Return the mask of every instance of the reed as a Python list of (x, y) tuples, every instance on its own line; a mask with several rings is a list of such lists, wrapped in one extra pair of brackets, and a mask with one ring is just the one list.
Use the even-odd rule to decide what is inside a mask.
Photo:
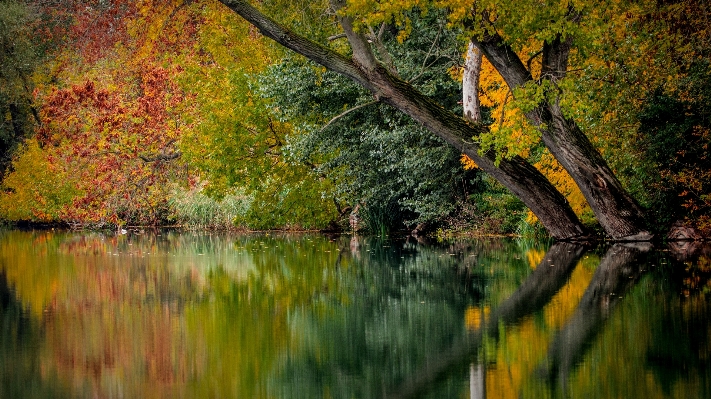
[(169, 220), (175, 224), (183, 227), (194, 228), (233, 229), (244, 228), (243, 223), (245, 216), (249, 209), (252, 198), (240, 192), (231, 193), (217, 200), (205, 194), (201, 188), (189, 190), (177, 188), (171, 194), (168, 200)]

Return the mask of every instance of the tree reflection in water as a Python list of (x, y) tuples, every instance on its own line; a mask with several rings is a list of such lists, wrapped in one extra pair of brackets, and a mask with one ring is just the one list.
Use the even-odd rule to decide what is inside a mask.
[(638, 281), (641, 275), (645, 272), (644, 263), (640, 263), (640, 258), (651, 249), (651, 244), (614, 244), (606, 253), (596, 271), (575, 312), (566, 324), (564, 328), (559, 331), (551, 344), (546, 360), (540, 367), (539, 372), (553, 384), (556, 380), (560, 381), (564, 392), (566, 389), (567, 378), (578, 361), (582, 358), (586, 348), (604, 326), (605, 321), (619, 302)]
[[(577, 264), (585, 249), (583, 245), (559, 242), (552, 245), (543, 259), (530, 275), (512, 295), (498, 306), (483, 322), (480, 328), (468, 334), (461, 340), (435, 358), (429, 359), (425, 362), (426, 367), (418, 371), (402, 384), (392, 391), (391, 398), (406, 398), (418, 395), (427, 387), (447, 373), (453, 368), (461, 367), (462, 363), (468, 363), (472, 356), (476, 355), (481, 346), (485, 336), (498, 337), (499, 331), (499, 322), (510, 325), (516, 323), (524, 317), (543, 308), (566, 283), (572, 271)], [(484, 379), (480, 375), (476, 377), (479, 381), (472, 381), (473, 391), (479, 395), (486, 396), (482, 381)], [(477, 370), (480, 366), (474, 366)]]
[[(668, 279), (670, 270), (655, 270), (656, 278), (649, 279), (639, 295), (659, 294), (659, 290), (668, 290), (668, 307), (659, 317), (656, 310), (644, 309), (645, 318), (620, 316), (609, 328), (606, 324), (613, 311), (635, 287), (655, 263), (649, 256), (651, 248), (649, 244), (627, 243), (613, 245), (607, 250), (573, 313), (548, 343), (547, 352), (528, 376), (522, 378), (528, 382), (518, 386), (518, 392), (496, 392), (495, 397), (631, 397), (635, 391), (649, 393), (648, 397), (707, 397), (711, 391), (709, 376), (711, 324), (708, 301), (697, 291), (688, 304), (677, 305), (673, 293), (689, 293), (689, 284), (697, 284), (692, 289), (708, 291), (711, 268), (707, 257), (697, 258), (692, 262), (688, 251), (673, 252), (683, 257), (690, 276)], [(543, 309), (566, 283), (585, 249), (582, 245), (558, 243), (552, 245), (546, 256), (516, 292), (505, 300), (461, 340), (439, 354), (423, 362), (424, 366), (390, 391), (389, 398), (420, 397), (453, 371), (469, 363), (469, 397), (473, 399), (487, 398), (488, 373), (503, 365), (491, 364), (485, 351), (491, 349), (491, 339), (498, 343), (501, 332), (516, 326)], [(651, 369), (659, 382), (649, 382), (643, 388), (630, 380), (627, 384), (604, 381), (622, 377), (609, 378), (594, 368), (575, 374), (593, 344), (600, 346), (597, 338), (604, 330), (609, 341), (623, 341), (630, 338), (624, 335), (646, 330), (650, 337), (640, 339), (638, 344), (647, 354), (645, 358), (630, 366), (639, 374)], [(631, 376), (623, 365), (618, 365), (607, 373)], [(595, 358), (610, 359), (625, 357), (624, 353), (607, 353)], [(682, 286), (658, 288), (659, 282), (680, 281)], [(575, 390), (569, 383), (574, 376), (580, 387)], [(688, 391), (673, 385), (681, 380)], [(664, 257), (660, 265), (669, 265), (669, 258)], [(679, 353), (671, 354), (669, 347), (676, 348)], [(536, 341), (522, 345), (537, 345)], [(589, 387), (597, 383), (601, 388)], [(586, 388), (588, 394), (579, 394)], [(644, 375), (633, 378), (645, 379)]]
[(711, 396), (711, 309), (707, 298), (711, 291), (711, 254), (691, 245), (675, 246), (670, 252), (634, 245), (615, 245), (604, 251), (570, 243), (544, 244), (510, 240), (458, 240), (443, 243), (379, 238), (268, 235), (238, 236), (160, 232), (117, 236), (95, 233), (0, 231), (0, 397), (170, 397), (331, 398), (420, 397), (522, 398), (555, 397), (607, 398), (612, 397), (679, 398)]

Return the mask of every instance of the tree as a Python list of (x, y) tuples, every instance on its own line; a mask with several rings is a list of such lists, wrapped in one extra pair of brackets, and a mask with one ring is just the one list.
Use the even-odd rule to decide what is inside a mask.
[(710, 215), (708, 162), (709, 126), (708, 100), (711, 93), (711, 28), (711, 5), (707, 1), (643, 2), (623, 13), (610, 8), (609, 21), (587, 45), (589, 58), (584, 75), (573, 72), (567, 82), (587, 89), (568, 96), (565, 101), (569, 110), (575, 107), (574, 116), (608, 160), (622, 182), (647, 211), (655, 233), (662, 234), (680, 224), (708, 233)]
[[(523, 200), (555, 238), (570, 238), (584, 233), (568, 206), (541, 176), (528, 172), (532, 167), (522, 159), (545, 148), (572, 178), (607, 234), (615, 240), (648, 240), (653, 236), (647, 231), (645, 213), (625, 188), (594, 143), (611, 135), (592, 137), (585, 134), (596, 130), (586, 111), (605, 108), (601, 115), (605, 119), (614, 113), (606, 103), (575, 102), (584, 97), (592, 98), (602, 91), (617, 92), (619, 98), (635, 92), (634, 84), (654, 81), (640, 76), (664, 77), (671, 80), (682, 75), (689, 59), (703, 56), (702, 47), (708, 43), (708, 6), (695, 0), (661, 3), (653, 1), (632, 2), (613, 0), (604, 3), (564, 2), (543, 6), (538, 2), (517, 2), (502, 0), (484, 0), (475, 2), (443, 1), (376, 2), (335, 0), (330, 2), (331, 15), (340, 25), (351, 47), (345, 52), (339, 52), (310, 40), (281, 25), (245, 1), (226, 0), (221, 1), (256, 26), (267, 36), (308, 58), (348, 77), (372, 92), (377, 99), (404, 112), (459, 149)], [(492, 146), (490, 132), (480, 126), (465, 123), (416, 90), (393, 68), (389, 54), (365, 33), (380, 24), (396, 26), (399, 41), (411, 34), (413, 26), (405, 11), (418, 10), (424, 13), (433, 8), (444, 8), (449, 11), (451, 27), (462, 29), (465, 41), (480, 50), (507, 87), (506, 95), (497, 105), (518, 111), (518, 128), (526, 129), (530, 141), (525, 147), (516, 142), (520, 134), (496, 139), (504, 145)], [(646, 70), (636, 67), (651, 58), (655, 63), (644, 63)], [(633, 130), (626, 126), (611, 126), (616, 130)], [(629, 83), (610, 78), (617, 74)]]
[[(342, 76), (306, 61), (301, 57), (287, 55), (277, 64), (268, 68), (258, 81), (259, 93), (271, 100), (270, 105), (278, 118), (294, 125), (294, 132), (286, 137), (289, 154), (299, 162), (313, 166), (315, 173), (328, 177), (335, 186), (335, 196), (342, 210), (356, 208), (365, 228), (376, 231), (414, 227), (423, 223), (431, 227), (438, 223), (473, 207), (464, 202), (479, 188), (480, 171), (462, 169), (459, 152), (410, 118), (391, 107), (374, 101), (368, 91)], [(456, 33), (446, 29), (446, 13), (436, 11), (424, 16), (412, 15), (412, 22), (419, 34), (408, 38), (400, 45), (394, 46), (396, 31), (384, 29), (377, 34), (392, 56), (393, 64), (402, 75), (412, 77), (413, 85), (449, 108), (459, 108), (458, 82), (451, 77), (451, 72), (461, 60), (461, 54), (456, 47)]]
[(156, 224), (164, 220), (166, 196), (169, 189), (169, 182), (185, 175), (183, 167), (176, 161), (181, 155), (174, 145), (181, 135), (182, 123), (175, 109), (182, 101), (182, 93), (171, 77), (176, 71), (158, 67), (148, 68), (141, 72), (138, 95), (124, 86), (135, 82), (134, 78), (114, 80), (120, 90), (99, 89), (93, 81), (73, 85), (65, 89), (51, 91), (42, 110), (43, 125), (38, 134), (41, 143), (58, 168), (74, 176), (78, 194), (70, 205), (65, 208), (63, 218), (73, 222), (97, 224)]
[(344, 2), (337, 1), (332, 3), (335, 17), (342, 27), (350, 45), (353, 56), (350, 58), (293, 32), (268, 17), (245, 1), (221, 1), (258, 28), (264, 35), (322, 65), (353, 80), (373, 93), (376, 99), (392, 106), (408, 115), (447, 142), (470, 157), (485, 171), (493, 176), (519, 197), (535, 214), (553, 236), (560, 239), (576, 239), (588, 234), (564, 198), (540, 172), (522, 158), (498, 159), (493, 151), (480, 151), (480, 147), (471, 139), (484, 131), (483, 127), (469, 123), (418, 91), (377, 59), (374, 50), (365, 35), (356, 31), (351, 17), (343, 14)]
[[(148, 2), (137, 3), (106, 2), (47, 4), (44, 13), (72, 16), (65, 28), (67, 40), (47, 69), (53, 74), (48, 78), (40, 79), (34, 94), (40, 105), (37, 116), (42, 123), (35, 136), (40, 147), (30, 146), (14, 160), (15, 172), (9, 176), (0, 204), (11, 203), (13, 198), (32, 198), (34, 202), (26, 204), (30, 211), (21, 214), (9, 212), (13, 220), (54, 221), (96, 225), (133, 223), (138, 224), (157, 224), (165, 221), (167, 196), (171, 189), (170, 182), (186, 177), (185, 168), (178, 161), (181, 154), (176, 144), (187, 125), (181, 117), (189, 104), (176, 81), (182, 71), (179, 65), (163, 67), (162, 51), (175, 44), (158, 35), (149, 35), (154, 30), (169, 30), (178, 24), (187, 30), (191, 25), (178, 17), (184, 2), (174, 2), (168, 13), (177, 17), (169, 23), (164, 23), (165, 2), (159, 9)], [(27, 165), (42, 165), (61, 176), (70, 176), (71, 191), (64, 186), (60, 196), (50, 186), (57, 183), (44, 178), (30, 182), (32, 176), (43, 177), (42, 171), (26, 172)], [(186, 33), (176, 47), (191, 49), (192, 36)], [(141, 23), (159, 25), (138, 31)]]
[(32, 28), (38, 26), (39, 15), (25, 4), (17, 1), (0, 1), (0, 180), (1, 180), (16, 148), (26, 137), (30, 136), (37, 121), (37, 112), (32, 99), (33, 86), (31, 76), (43, 58), (41, 46), (33, 37)]
[[(290, 228), (326, 229), (337, 216), (333, 198), (331, 181), (313, 173), (310, 167), (290, 159), (286, 137), (292, 133), (292, 126), (287, 122), (278, 120), (271, 112), (269, 102), (258, 94), (256, 78), (273, 60), (277, 51), (251, 25), (217, 3), (203, 2), (198, 4), (203, 21), (196, 31), (198, 52), (178, 60), (184, 71), (179, 80), (191, 104), (195, 105), (186, 116), (194, 127), (185, 133), (179, 144), (187, 163), (199, 172), (206, 193), (219, 199), (237, 189), (249, 196), (247, 212), (237, 222), (253, 229)], [(239, 43), (230, 42), (235, 35), (243, 38)]]
[[(222, 1), (229, 7), (260, 29), (262, 33), (283, 45), (337, 72), (345, 75), (371, 91), (377, 99), (391, 105), (407, 114), (459, 149), (518, 196), (534, 213), (554, 237), (564, 239), (579, 237), (585, 234), (585, 230), (561, 194), (532, 166), (521, 157), (503, 158), (469, 141), (484, 132), (483, 127), (467, 123), (416, 90), (385, 63), (376, 58), (377, 52), (363, 33), (363, 24), (353, 22), (367, 19), (368, 15), (342, 1), (331, 1), (332, 9), (350, 44), (352, 54), (350, 58), (298, 35), (265, 16), (262, 12), (243, 1)], [(542, 101), (527, 113), (534, 124), (541, 127), (543, 141), (573, 177), (581, 188), (606, 232), (615, 239), (647, 239), (651, 236), (644, 230), (641, 210), (621, 186), (602, 158), (582, 132), (573, 122), (564, 116), (556, 101)], [(512, 90), (533, 81), (530, 73), (518, 56), (489, 23), (487, 13), (474, 14), (475, 20), (485, 28), (473, 41), (502, 75)], [(564, 76), (573, 38), (560, 29), (543, 41), (543, 75), (549, 82), (541, 82), (541, 87), (552, 87)], [(572, 24), (579, 18), (578, 13), (571, 9), (559, 16), (560, 23), (570, 20)]]
[[(643, 212), (634, 199), (628, 194), (600, 154), (574, 120), (569, 117), (561, 106), (557, 89), (566, 76), (576, 30), (580, 20), (588, 10), (581, 10), (572, 5), (544, 11), (545, 17), (552, 19), (562, 26), (547, 27), (541, 34), (541, 67), (539, 77), (535, 81), (529, 64), (528, 68), (494, 25), (494, 4), (481, 10), (473, 12), (472, 23), (477, 24), (472, 41), (484, 54), (513, 92), (523, 88), (536, 91), (542, 97), (524, 109), (527, 118), (531, 125), (539, 129), (543, 143), (573, 178), (587, 200), (605, 231), (615, 239), (648, 239), (652, 237), (646, 230)], [(540, 13), (534, 22), (522, 29), (524, 35), (528, 33), (526, 28), (533, 29), (542, 23)], [(514, 4), (496, 5), (496, 11), (513, 11)], [(519, 10), (525, 8), (518, 4)]]

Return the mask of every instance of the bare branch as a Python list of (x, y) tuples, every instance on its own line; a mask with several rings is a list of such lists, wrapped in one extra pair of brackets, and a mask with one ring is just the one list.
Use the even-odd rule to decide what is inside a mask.
[(346, 37), (345, 33), (342, 33), (334, 35), (328, 37), (327, 40), (330, 41), (334, 41), (342, 38), (346, 38)]
[(328, 123), (321, 128), (322, 132), (331, 125), (338, 120), (347, 115), (355, 111), (370, 105), (376, 104), (380, 101), (370, 101), (372, 102), (365, 103), (354, 107), (347, 110), (331, 119)]
[(370, 34), (367, 38), (375, 48), (378, 54), (382, 59), (383, 64), (384, 64), (391, 74), (399, 77), (399, 74), (396, 68), (394, 61), (392, 57), (384, 45), (381, 39), (383, 31), (384, 23), (381, 27), (380, 32), (376, 34), (371, 26), (368, 27)]

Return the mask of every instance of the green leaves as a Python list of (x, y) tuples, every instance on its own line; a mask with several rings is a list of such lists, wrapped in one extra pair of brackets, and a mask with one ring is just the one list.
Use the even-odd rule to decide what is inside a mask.
[[(196, 105), (189, 116), (196, 129), (187, 132), (180, 144), (188, 162), (199, 170), (206, 183), (205, 192), (219, 199), (236, 189), (243, 190), (249, 200), (245, 211), (234, 222), (253, 229), (288, 228), (325, 228), (336, 216), (328, 182), (313, 174), (308, 166), (293, 162), (285, 152), (287, 137), (291, 132), (291, 126), (273, 115), (270, 109), (272, 105), (255, 92), (256, 80), (255, 75), (270, 63), (275, 53), (259, 35), (254, 34), (250, 26), (225, 9), (208, 7), (203, 11), (209, 19), (199, 32), (199, 42), (202, 52), (193, 59), (186, 59), (185, 68), (181, 83)], [(242, 37), (243, 41), (234, 41), (234, 37)]]
[(15, 1), (0, 1), (0, 182), (12, 158), (13, 153), (21, 142), (32, 134), (34, 126), (37, 122), (36, 118), (32, 92), (34, 88), (32, 75), (44, 59), (43, 48), (43, 38), (35, 34), (33, 27), (37, 28), (40, 16), (26, 4)]
[[(336, 198), (343, 207), (361, 205), (361, 217), (372, 224), (373, 231), (397, 229), (422, 222), (434, 222), (456, 211), (470, 186), (469, 180), (478, 172), (462, 170), (458, 153), (408, 117), (387, 106), (374, 103), (370, 94), (346, 79), (293, 57), (268, 69), (260, 80), (261, 94), (274, 102), (270, 106), (280, 120), (288, 121), (299, 129), (287, 137), (289, 155), (300, 162), (313, 165), (316, 173), (327, 177), (334, 185)], [(413, 12), (409, 17), (418, 34), (409, 37), (399, 45), (396, 31), (384, 30), (383, 40), (394, 60), (399, 74), (408, 79), (422, 91), (436, 98), (443, 106), (461, 113), (459, 84), (450, 77), (450, 71), (459, 59), (455, 33), (445, 30), (446, 21), (442, 13), (430, 13), (425, 16)]]

